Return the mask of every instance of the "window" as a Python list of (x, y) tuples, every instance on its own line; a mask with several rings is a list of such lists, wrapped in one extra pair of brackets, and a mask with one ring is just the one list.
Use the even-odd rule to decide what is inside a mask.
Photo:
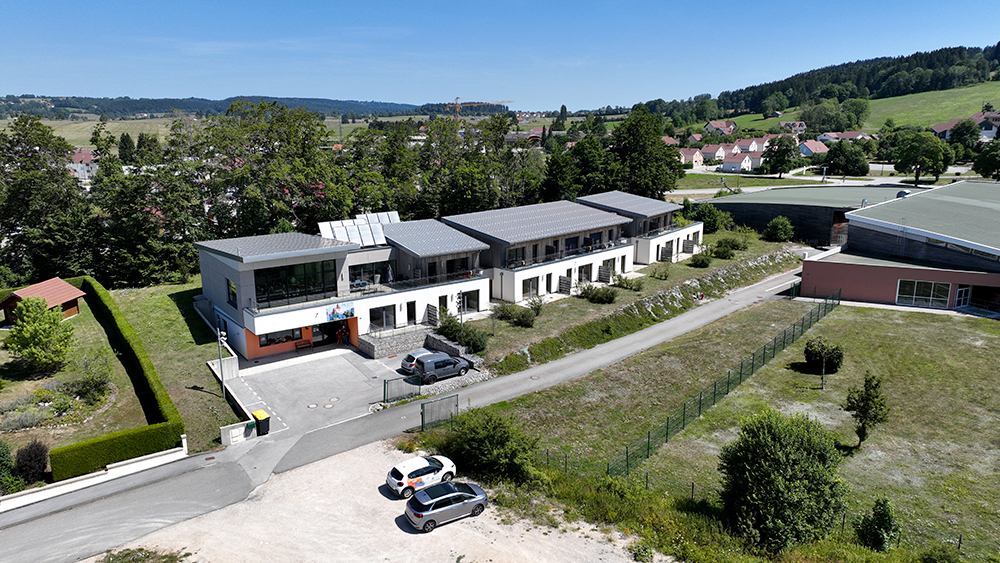
[(392, 305), (369, 309), (369, 321), (371, 325), (379, 329), (392, 329), (396, 327), (395, 318), (395, 306)]
[(570, 252), (576, 250), (579, 245), (579, 237), (572, 237), (565, 239), (564, 247), (566, 252)]
[(261, 335), (259, 337), (259, 346), (262, 347), (294, 341), (302, 339), (301, 328), (294, 328), (296, 329), (275, 332)]
[(469, 260), (467, 256), (462, 258), (454, 259), (446, 261), (446, 273), (450, 274), (457, 273), (466, 273), (469, 269)]
[(463, 312), (479, 312), (479, 290), (469, 291), (460, 294), (460, 298), (461, 302), (458, 304)]
[(355, 265), (350, 265), (349, 270), (350, 282), (354, 288), (361, 285), (388, 283), (396, 271), (396, 267), (395, 260), (377, 262)]
[(597, 245), (601, 244), (602, 240), (602, 232), (597, 232), (589, 235), (589, 245)]
[(522, 298), (527, 299), (538, 296), (538, 289), (539, 277), (533, 277), (522, 281)]
[(510, 266), (520, 265), (524, 261), (525, 257), (524, 252), (525, 251), (524, 247), (518, 247), (516, 248), (508, 248), (507, 253), (507, 265)]
[(579, 266), (578, 271), (579, 272), (578, 279), (581, 282), (588, 282), (592, 281), (591, 275), (592, 271), (592, 265), (588, 264), (589, 265)]
[(327, 261), (299, 264), (258, 270), (254, 271), (255, 297), (259, 307), (267, 307), (287, 304), (307, 300), (309, 295), (322, 297), (336, 295), (337, 285), (336, 260)]
[(938, 308), (947, 308), (951, 284), (925, 281), (899, 280), (897, 292), (896, 303), (902, 305), (908, 305)]
[(226, 278), (227, 292), (227, 302), (231, 307), (237, 308), (237, 297), (236, 286), (234, 282)]

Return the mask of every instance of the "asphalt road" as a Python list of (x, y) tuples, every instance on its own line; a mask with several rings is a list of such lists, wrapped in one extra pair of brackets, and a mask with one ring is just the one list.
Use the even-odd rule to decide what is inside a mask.
[[(273, 473), (284, 472), (414, 428), (420, 424), (420, 405), (414, 402), (299, 435), (285, 432), (232, 446), (223, 451), (196, 455), (168, 465), (0, 514), (0, 560), (7, 562), (61, 562), (81, 560), (139, 538), (155, 530), (222, 508), (245, 499)], [(633, 334), (509, 376), (492, 379), (459, 391), (460, 408), (480, 407), (566, 382), (627, 358), (650, 347), (694, 330), (753, 304), (772, 298), (797, 280), (798, 269), (737, 291), (723, 298), (707, 302), (686, 313)]]

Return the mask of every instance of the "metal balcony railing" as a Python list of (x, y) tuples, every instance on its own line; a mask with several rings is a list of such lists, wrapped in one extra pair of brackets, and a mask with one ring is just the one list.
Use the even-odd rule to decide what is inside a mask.
[(574, 249), (561, 251), (547, 254), (535, 258), (516, 261), (508, 261), (504, 267), (507, 269), (516, 269), (560, 260), (581, 255), (598, 252), (617, 247), (629, 245), (628, 239), (623, 238), (612, 241), (582, 246)]

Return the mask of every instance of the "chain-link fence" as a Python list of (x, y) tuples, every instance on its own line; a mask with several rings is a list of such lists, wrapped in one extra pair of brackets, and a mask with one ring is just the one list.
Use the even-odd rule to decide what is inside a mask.
[(801, 319), (776, 336), (698, 394), (668, 415), (665, 421), (648, 431), (646, 436), (625, 446), (624, 451), (613, 457), (607, 464), (605, 470), (608, 475), (629, 475), (639, 463), (650, 457), (659, 447), (682, 430), (763, 366), (778, 353), (796, 341), (811, 327), (839, 305), (841, 291), (837, 290), (834, 294), (820, 302)]
[(413, 397), (420, 396), (422, 387), (419, 374), (384, 380), (383, 398), (383, 402), (387, 403), (401, 400)]
[(422, 403), (421, 404), (421, 431), (450, 421), (459, 414), (459, 409), (458, 394)]

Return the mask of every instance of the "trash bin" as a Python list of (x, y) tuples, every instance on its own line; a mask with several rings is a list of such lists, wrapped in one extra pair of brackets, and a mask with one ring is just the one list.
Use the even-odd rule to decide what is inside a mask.
[(264, 410), (256, 410), (252, 414), (256, 422), (257, 435), (262, 436), (268, 434), (269, 430), (269, 414)]

